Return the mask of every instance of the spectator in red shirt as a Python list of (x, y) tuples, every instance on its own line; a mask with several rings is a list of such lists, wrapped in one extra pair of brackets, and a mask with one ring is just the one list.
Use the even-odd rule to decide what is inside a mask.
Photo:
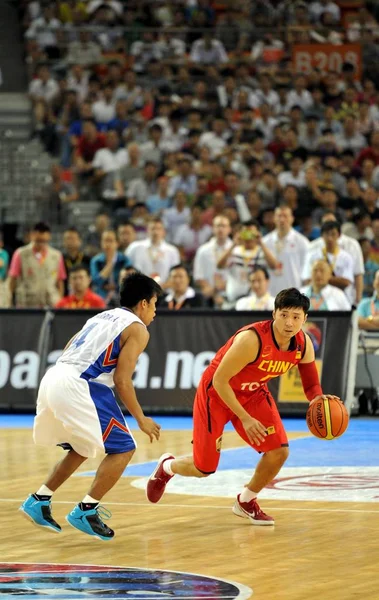
[(224, 176), (224, 169), (218, 162), (214, 161), (212, 163), (212, 175), (208, 183), (208, 194), (212, 194), (216, 191), (221, 191), (226, 192), (226, 186)]
[(89, 289), (90, 283), (90, 277), (87, 268), (83, 265), (77, 265), (70, 270), (69, 277), (69, 287), (72, 293), (63, 297), (63, 298), (56, 303), (55, 308), (62, 309), (84, 309), (97, 308), (101, 309), (105, 308), (105, 303), (103, 299)]
[(362, 149), (357, 159), (356, 164), (361, 167), (364, 161), (364, 160), (369, 158), (375, 162), (375, 165), (379, 165), (379, 131), (374, 131), (371, 135), (371, 145), (368, 147)]
[(90, 174), (93, 170), (93, 166), (92, 162), (97, 151), (98, 150), (106, 147), (106, 139), (104, 134), (98, 132), (96, 126), (94, 119), (88, 119), (83, 121), (82, 134), (79, 138), (78, 144), (75, 152), (74, 159), (76, 169), (79, 174)]

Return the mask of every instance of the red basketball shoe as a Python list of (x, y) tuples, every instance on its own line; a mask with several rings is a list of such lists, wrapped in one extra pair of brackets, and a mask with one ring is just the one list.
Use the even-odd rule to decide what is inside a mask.
[(166, 486), (169, 481), (173, 476), (166, 473), (163, 468), (163, 464), (166, 460), (175, 458), (174, 456), (168, 453), (165, 453), (159, 458), (157, 466), (150, 477), (147, 484), (146, 493), (148, 500), (153, 503), (157, 503), (161, 498), (165, 490)]
[(264, 513), (261, 509), (258, 503), (256, 498), (251, 500), (250, 502), (240, 502), (240, 495), (238, 495), (233, 508), (233, 513), (240, 517), (249, 519), (253, 525), (265, 526), (274, 525), (275, 523), (274, 518)]

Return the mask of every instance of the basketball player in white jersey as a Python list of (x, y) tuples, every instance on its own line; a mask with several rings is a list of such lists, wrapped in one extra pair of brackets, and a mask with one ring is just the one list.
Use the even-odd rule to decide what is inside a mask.
[(68, 452), (64, 459), (56, 465), (53, 471), (36, 493), (30, 495), (20, 507), (20, 511), (37, 525), (57, 533), (61, 532), (61, 527), (53, 518), (51, 512), (51, 499), (53, 494), (78, 468), (88, 457), (95, 457), (98, 453), (107, 454), (99, 466), (94, 480), (86, 496), (66, 517), (69, 524), (83, 532), (104, 540), (112, 539), (115, 532), (102, 522), (101, 516), (107, 516), (98, 502), (118, 481), (135, 452), (136, 444), (117, 403), (112, 388), (114, 384), (122, 402), (132, 416), (136, 419), (140, 429), (149, 436), (151, 441), (160, 437), (160, 426), (152, 419), (145, 416), (136, 396), (132, 379), (138, 358), (145, 348), (149, 339), (147, 328), (154, 318), (156, 310), (156, 301), (162, 290), (154, 280), (140, 273), (134, 273), (123, 280), (120, 293), (121, 308), (101, 312), (88, 320), (82, 329), (69, 342), (55, 366), (48, 370), (41, 382), (37, 402), (37, 413), (34, 423), (33, 437), (36, 444), (47, 446), (61, 445)]

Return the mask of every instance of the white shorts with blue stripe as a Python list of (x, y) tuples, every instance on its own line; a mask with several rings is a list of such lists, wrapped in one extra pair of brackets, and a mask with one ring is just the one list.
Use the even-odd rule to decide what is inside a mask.
[(84, 379), (74, 366), (61, 363), (49, 369), (43, 378), (40, 385), (37, 402), (37, 413), (34, 423), (33, 437), (36, 444), (45, 446), (60, 445), (67, 448), (71, 446), (80, 456), (93, 457), (99, 454), (109, 454), (127, 452), (136, 449), (136, 443), (126, 422), (111, 388), (98, 382)]

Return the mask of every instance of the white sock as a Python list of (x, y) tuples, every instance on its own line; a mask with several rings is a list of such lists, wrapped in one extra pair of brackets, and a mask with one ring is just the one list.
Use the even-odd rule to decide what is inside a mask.
[(163, 462), (163, 470), (169, 475), (173, 476), (174, 474), (174, 473), (171, 468), (171, 465), (174, 459), (168, 459)]
[(42, 485), (36, 493), (37, 495), (46, 496), (51, 496), (53, 495), (53, 491), (49, 489), (46, 485)]
[(249, 488), (245, 487), (241, 493), (240, 496), (240, 501), (246, 503), (250, 502), (252, 500), (257, 497), (257, 493), (253, 491), (252, 492)]
[(99, 504), (99, 500), (97, 500), (88, 495), (86, 495), (82, 501), (82, 503), (87, 504)]

